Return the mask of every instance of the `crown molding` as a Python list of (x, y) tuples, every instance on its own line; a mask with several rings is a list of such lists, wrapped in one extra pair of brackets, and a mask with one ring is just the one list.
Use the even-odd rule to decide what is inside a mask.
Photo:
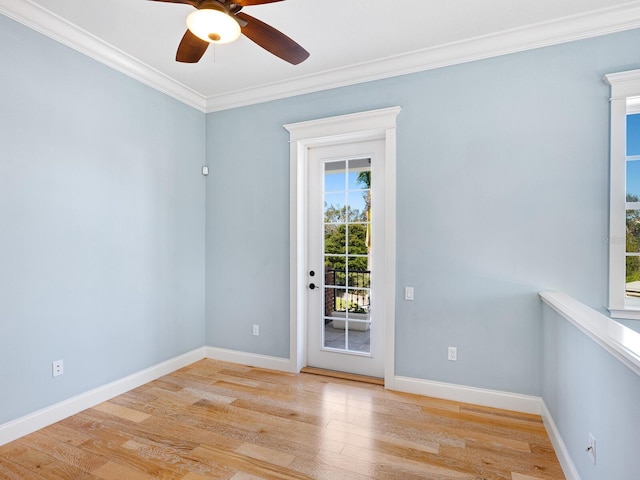
[(209, 113), (274, 100), (449, 66), (632, 29), (640, 27), (640, 1), (631, 2), (623, 5), (479, 37), (374, 61), (300, 77), (243, 90), (228, 92), (214, 96), (206, 97), (190, 88), (107, 43), (29, 0), (0, 0), (0, 13), (13, 19), (108, 66), (168, 95), (198, 110)]
[(168, 76), (131, 56), (71, 23), (59, 16), (28, 0), (0, 0), (0, 13), (73, 49), (149, 86), (190, 106), (204, 112), (206, 105), (205, 97), (197, 92), (174, 80)]
[(249, 89), (226, 93), (206, 98), (206, 109), (207, 113), (341, 87), (460, 64), (554, 45), (633, 29), (640, 27), (640, 2), (636, 1), (622, 6), (593, 11), (588, 13), (473, 38), (432, 48), (415, 51), (381, 60), (364, 63)]

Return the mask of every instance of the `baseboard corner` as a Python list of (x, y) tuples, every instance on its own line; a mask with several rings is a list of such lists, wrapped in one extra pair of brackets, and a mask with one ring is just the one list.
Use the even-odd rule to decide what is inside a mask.
[(267, 369), (291, 373), (298, 372), (292, 362), (289, 358), (284, 358), (252, 353), (233, 350), (216, 347), (207, 346), (205, 349), (205, 357), (210, 359)]
[(562, 468), (564, 474), (567, 480), (580, 480), (579, 474), (571, 458), (557, 426), (543, 398), (541, 404), (541, 414), (544, 425)]
[(0, 446), (22, 437), (110, 399), (200, 360), (206, 357), (204, 346), (196, 349), (120, 379), (93, 389), (8, 422), (0, 425)]

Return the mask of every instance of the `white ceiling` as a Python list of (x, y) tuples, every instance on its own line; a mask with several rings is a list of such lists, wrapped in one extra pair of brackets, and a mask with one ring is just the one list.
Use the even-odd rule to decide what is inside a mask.
[(175, 63), (175, 52), (185, 30), (185, 18), (194, 8), (186, 5), (145, 0), (0, 0), (0, 12), (204, 111), (211, 111), (343, 85), (438, 67), (623, 30), (640, 27), (640, 1), (604, 0), (292, 0), (244, 8), (245, 12), (266, 22), (288, 35), (310, 52), (310, 58), (295, 67), (270, 54), (243, 36), (235, 43), (210, 47), (198, 64)]

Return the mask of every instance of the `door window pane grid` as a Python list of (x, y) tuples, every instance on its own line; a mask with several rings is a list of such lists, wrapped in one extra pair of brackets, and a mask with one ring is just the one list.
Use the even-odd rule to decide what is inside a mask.
[(324, 189), (324, 243), (323, 247), (325, 271), (323, 286), (325, 300), (323, 310), (323, 347), (357, 353), (370, 353), (370, 294), (371, 206), (370, 184), (371, 180), (370, 159), (341, 160), (325, 162)]

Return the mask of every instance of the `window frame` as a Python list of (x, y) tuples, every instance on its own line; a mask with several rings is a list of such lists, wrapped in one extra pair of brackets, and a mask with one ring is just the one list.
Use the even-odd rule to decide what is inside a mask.
[(640, 320), (640, 298), (631, 298), (626, 296), (626, 177), (627, 155), (626, 148), (627, 114), (640, 113), (640, 70), (622, 72), (605, 75), (605, 80), (611, 87), (610, 112), (610, 202), (609, 249), (609, 312), (613, 318), (630, 319)]

